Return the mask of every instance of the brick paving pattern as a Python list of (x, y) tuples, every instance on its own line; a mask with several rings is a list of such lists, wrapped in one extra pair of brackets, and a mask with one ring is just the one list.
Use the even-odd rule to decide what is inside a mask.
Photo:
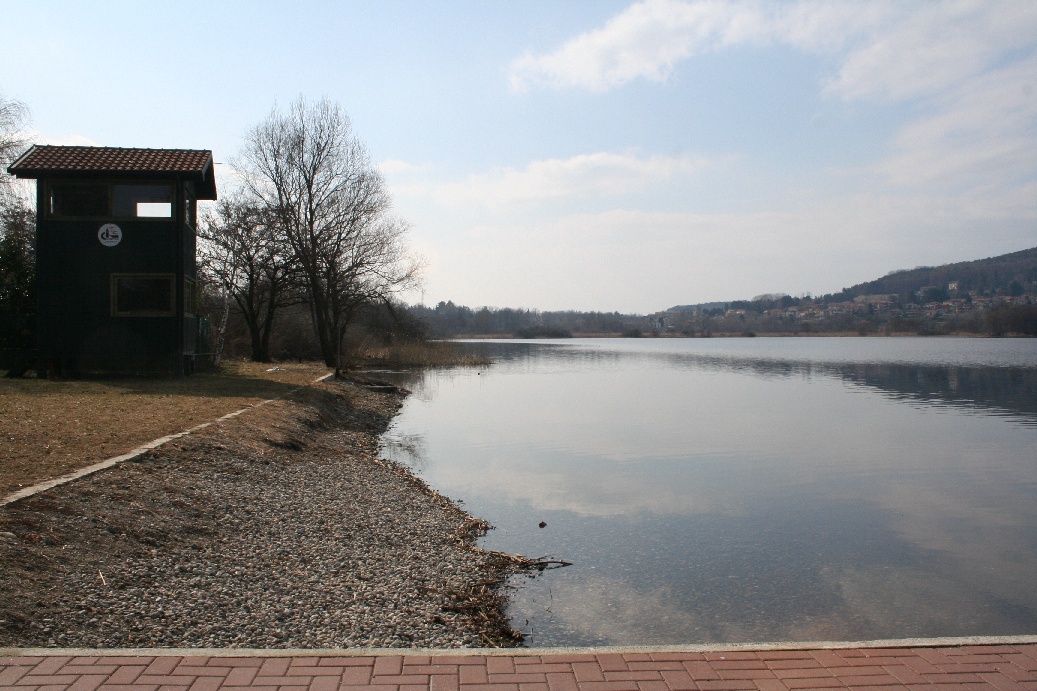
[(1037, 690), (1037, 644), (935, 647), (733, 651), (483, 655), (447, 652), (428, 655), (370, 655), (261, 657), (150, 655), (14, 655), (0, 658), (0, 691), (209, 691), (253, 688), (268, 691), (337, 691), (341, 689), (515, 691), (783, 691), (787, 689), (848, 688), (858, 690), (924, 687), (929, 690), (990, 688), (1000, 691)]

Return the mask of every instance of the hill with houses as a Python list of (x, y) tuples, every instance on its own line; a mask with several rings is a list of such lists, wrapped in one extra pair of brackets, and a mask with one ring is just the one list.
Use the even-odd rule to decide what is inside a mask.
[(837, 293), (816, 297), (792, 297), (784, 294), (764, 295), (749, 300), (677, 306), (651, 316), (655, 329), (690, 335), (705, 335), (713, 333), (807, 333), (811, 332), (906, 333), (932, 334), (961, 332), (1002, 334), (1011, 333), (1037, 335), (1037, 247), (1000, 256), (939, 266), (894, 271), (878, 279), (858, 284)]
[(844, 289), (839, 296), (852, 299), (863, 295), (890, 294), (905, 296), (932, 288), (946, 287), (950, 291), (960, 294), (970, 294), (974, 296), (1019, 295), (1037, 293), (1037, 247), (991, 258), (956, 263), (933, 267), (917, 267), (913, 269), (894, 271), (881, 278)]

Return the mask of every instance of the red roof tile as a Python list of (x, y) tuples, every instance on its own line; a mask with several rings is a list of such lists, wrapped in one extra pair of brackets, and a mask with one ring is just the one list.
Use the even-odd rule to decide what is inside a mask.
[(212, 152), (208, 150), (157, 149), (104, 147), (35, 145), (8, 167), (8, 172), (20, 178), (37, 178), (53, 174), (62, 175), (85, 176), (93, 174), (118, 174), (158, 176), (169, 174), (187, 178), (199, 183), (199, 198), (215, 198), (215, 184), (213, 170)]

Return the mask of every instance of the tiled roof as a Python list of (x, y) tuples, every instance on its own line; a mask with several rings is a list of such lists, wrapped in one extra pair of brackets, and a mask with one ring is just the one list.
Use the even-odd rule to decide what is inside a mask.
[[(36, 178), (52, 174), (80, 176), (89, 176), (93, 174), (118, 174), (154, 176), (168, 174), (185, 177), (200, 183), (199, 198), (215, 198), (215, 182), (213, 176), (212, 152), (208, 150), (160, 149), (75, 146), (35, 145), (8, 167), (8, 172), (20, 178)], [(211, 192), (211, 197), (207, 196), (205, 192)]]

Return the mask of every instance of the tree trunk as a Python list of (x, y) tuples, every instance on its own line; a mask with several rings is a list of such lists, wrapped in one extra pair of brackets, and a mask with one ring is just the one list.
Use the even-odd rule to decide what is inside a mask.
[(316, 291), (311, 291), (311, 308), (316, 334), (320, 345), (322, 357), (327, 367), (336, 367), (337, 359), (334, 327), (327, 312), (324, 297)]
[(259, 353), (263, 359), (262, 362), (271, 362), (270, 346), (271, 336), (273, 329), (274, 317), (276, 308), (276, 304), (274, 300), (275, 295), (273, 289), (271, 291), (271, 299), (267, 304), (267, 308), (260, 331), (260, 346)]
[(224, 296), (223, 312), (214, 338), (213, 347), (214, 352), (213, 363), (213, 367), (219, 367), (222, 357), (222, 351), (225, 340), (225, 334), (229, 316), (231, 297), (229, 291), (225, 291)]
[(264, 339), (261, 328), (257, 325), (249, 324), (251, 347), (251, 359), (255, 362), (270, 362), (268, 350), (264, 341), (268, 341), (268, 337)]

